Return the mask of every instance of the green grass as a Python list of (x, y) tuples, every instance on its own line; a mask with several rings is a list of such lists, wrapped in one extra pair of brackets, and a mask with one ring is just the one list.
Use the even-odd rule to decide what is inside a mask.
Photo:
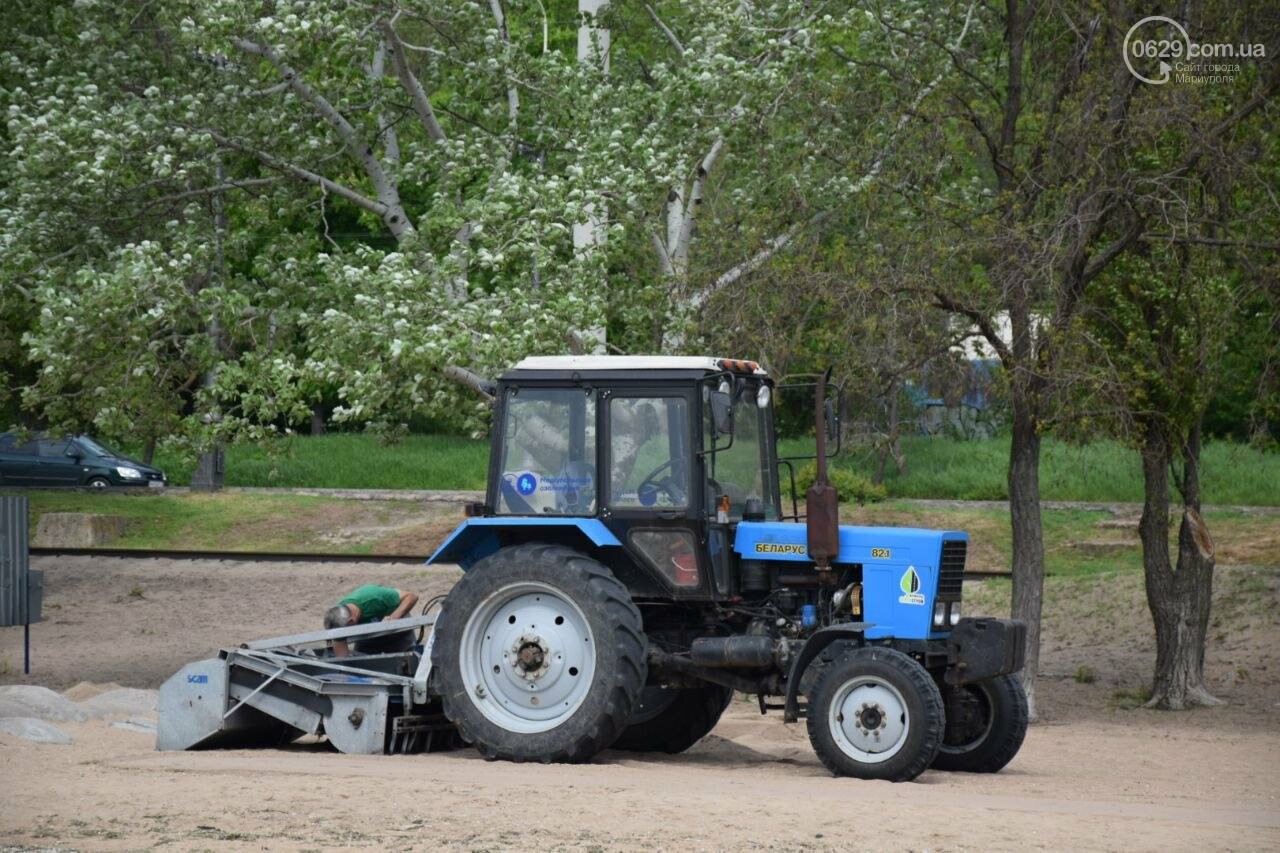
[[(226, 483), (233, 486), (417, 489), (483, 489), (486, 479), (489, 441), (442, 435), (414, 435), (389, 445), (367, 434), (333, 434), (319, 437), (297, 437), (274, 444), (269, 451), (254, 446), (232, 447), (227, 452)], [(890, 462), (884, 483), (889, 497), (996, 500), (1007, 498), (1006, 476), (1009, 438), (970, 441), (912, 436), (903, 440), (908, 470), (901, 476)], [(1095, 442), (1081, 447), (1046, 438), (1042, 447), (1041, 490), (1044, 500), (1140, 502), (1142, 498), (1141, 470), (1136, 452), (1114, 442)], [(1239, 444), (1212, 441), (1204, 449), (1202, 485), (1206, 504), (1280, 505), (1280, 453), (1264, 453)], [(851, 449), (832, 464), (871, 477), (877, 458), (863, 449)], [(189, 483), (192, 463), (158, 453), (156, 462), (177, 486)], [(785, 440), (779, 451), (784, 455), (812, 452), (812, 441)]]
[(29, 491), (31, 536), (33, 540), (40, 515), (47, 512), (83, 512), (125, 517), (127, 530), (120, 540), (112, 543), (113, 547), (177, 549), (253, 550), (290, 550), (299, 543), (292, 541), (286, 527), (270, 524), (272, 518), (288, 519), (317, 513), (336, 500), (295, 495), (249, 494), (142, 494)]
[[(1008, 437), (972, 441), (914, 436), (902, 440), (908, 469), (900, 476), (891, 460), (886, 469), (885, 485), (890, 497), (984, 500), (1007, 500)], [(1078, 447), (1048, 438), (1043, 440), (1040, 476), (1041, 495), (1044, 500), (1107, 502), (1142, 502), (1141, 465), (1137, 453), (1115, 442), (1101, 441)], [(1203, 501), (1209, 504), (1280, 505), (1280, 453), (1266, 453), (1233, 443), (1211, 441), (1204, 449), (1202, 467)], [(835, 461), (836, 465), (871, 476), (876, 467), (876, 455), (854, 448)], [(804, 453), (812, 450), (812, 441), (786, 440), (779, 453)]]
[[(278, 487), (416, 489), (484, 489), (489, 453), (489, 441), (442, 435), (412, 435), (390, 444), (366, 434), (332, 434), (318, 437), (298, 437), (278, 442), (267, 449), (254, 446), (236, 446), (228, 449), (226, 461), (226, 486)], [(157, 453), (155, 464), (164, 469), (173, 485), (189, 485), (192, 465), (189, 460)]]

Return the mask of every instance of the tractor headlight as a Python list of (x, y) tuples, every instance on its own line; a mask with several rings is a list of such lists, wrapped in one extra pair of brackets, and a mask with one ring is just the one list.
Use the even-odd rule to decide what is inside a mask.
[(951, 627), (955, 627), (961, 619), (961, 607), (960, 602), (954, 602), (949, 609), (949, 623)]
[(933, 626), (940, 629), (946, 625), (947, 619), (946, 604), (940, 601), (935, 603), (933, 614)]
[(116, 470), (119, 476), (125, 479), (142, 479), (143, 475), (138, 469), (124, 466), (120, 466), (116, 468)]

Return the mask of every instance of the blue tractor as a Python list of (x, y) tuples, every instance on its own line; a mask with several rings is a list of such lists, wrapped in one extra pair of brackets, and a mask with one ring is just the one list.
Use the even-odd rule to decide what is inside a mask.
[(526, 358), (491, 385), (495, 412), (486, 501), (468, 507), (468, 517), (429, 559), (433, 563), (458, 563), (466, 572), (442, 605), (429, 648), (434, 690), (459, 733), (489, 758), (546, 762), (586, 761), (605, 748), (680, 753), (712, 730), (736, 690), (757, 696), (761, 712), (780, 710), (786, 723), (805, 719), (813, 748), (835, 775), (904, 781), (930, 768), (993, 773), (1007, 764), (1021, 747), (1028, 720), (1025, 696), (1015, 674), (1023, 665), (1025, 629), (1018, 621), (960, 616), (968, 534), (952, 531), (838, 525), (836, 491), (826, 483), (824, 443), (835, 422), (816, 385), (817, 476), (802, 518), (794, 497), (785, 513), (779, 472), (792, 466), (777, 457), (774, 381), (753, 361), (697, 357), (564, 356)]

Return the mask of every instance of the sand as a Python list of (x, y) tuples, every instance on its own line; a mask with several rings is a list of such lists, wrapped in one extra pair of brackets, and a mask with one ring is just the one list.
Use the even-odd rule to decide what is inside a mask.
[[(33, 743), (0, 732), (0, 845), (108, 850), (160, 846), (173, 849), (724, 849), (754, 847), (770, 849), (1274, 849), (1280, 846), (1280, 729), (1271, 698), (1243, 685), (1228, 707), (1181, 714), (1117, 710), (1099, 696), (1100, 687), (1049, 677), (1040, 687), (1048, 722), (1034, 725), (1014, 763), (997, 775), (929, 773), (902, 785), (831, 778), (813, 756), (803, 726), (784, 726), (776, 714), (761, 718), (753, 702), (736, 700), (713, 734), (684, 755), (655, 757), (609, 751), (584, 767), (487, 763), (470, 750), (414, 756), (344, 756), (316, 743), (275, 750), (158, 753), (148, 733), (112, 727), (123, 715), (57, 725), (74, 738), (70, 745)], [(49, 622), (34, 627), (34, 673), (28, 681), (12, 669), (21, 659), (21, 629), (0, 630), (0, 658), (9, 668), (0, 681), (43, 684), (86, 700), (118, 686), (153, 688), (180, 666), (233, 642), (315, 628), (323, 607), (357, 583), (376, 581), (412, 589), (425, 597), (448, 590), (456, 570), (358, 565), (206, 563), (78, 558), (45, 561)], [(1050, 655), (1049, 669), (1068, 668)]]

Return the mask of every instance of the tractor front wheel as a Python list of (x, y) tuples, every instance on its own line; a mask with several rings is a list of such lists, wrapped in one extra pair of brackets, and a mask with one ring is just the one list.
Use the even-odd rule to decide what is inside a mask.
[(603, 565), (570, 548), (548, 544), (528, 544), (503, 549), (474, 564), (449, 594), (436, 621), (431, 663), (438, 674), (445, 714), (486, 758), (520, 761), (584, 762), (613, 743), (624, 728), (645, 682), (645, 642), (640, 615), (626, 590)]
[(894, 781), (911, 781), (929, 766), (939, 749), (943, 734), (944, 714), (940, 691), (926, 670), (906, 654), (889, 648), (865, 647), (851, 651), (826, 667), (816, 680), (808, 702), (807, 724), (810, 740), (820, 760), (834, 775)]
[(687, 750), (709, 733), (716, 725), (732, 698), (733, 690), (717, 685), (709, 684), (701, 687), (681, 688), (646, 687), (625, 731), (613, 746), (617, 749), (640, 752), (663, 752), (673, 755)]
[(1021, 683), (1015, 675), (1007, 674), (972, 684), (946, 689), (944, 696), (947, 717), (943, 742), (932, 766), (942, 770), (991, 773), (998, 771), (1008, 764), (1020, 749), (1028, 727), (1029, 717), (1027, 701)]

